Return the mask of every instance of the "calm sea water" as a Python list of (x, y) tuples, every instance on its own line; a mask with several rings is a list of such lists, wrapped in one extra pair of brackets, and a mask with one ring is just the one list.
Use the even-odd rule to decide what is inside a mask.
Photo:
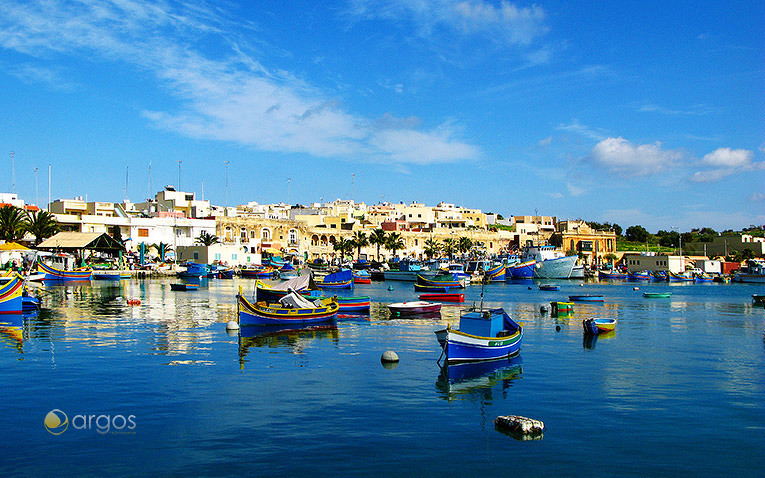
[[(751, 306), (751, 294), (764, 292), (761, 285), (586, 284), (564, 283), (559, 292), (543, 292), (528, 284), (487, 285), (484, 295), (487, 306), (502, 306), (525, 325), (525, 337), (519, 359), (443, 372), (436, 362), (441, 352), (432, 331), (458, 320), (459, 306), (444, 306), (441, 319), (389, 320), (385, 303), (415, 299), (410, 283), (358, 285), (353, 295), (370, 295), (374, 302), (371, 316), (338, 320), (337, 327), (289, 333), (244, 328), (242, 335), (226, 333), (225, 323), (235, 318), (235, 294), (239, 286), (251, 293), (253, 280), (209, 280), (196, 292), (171, 292), (169, 280), (136, 280), (44, 287), (43, 311), (0, 330), (0, 367), (3, 371), (3, 409), (0, 426), (5, 452), (0, 463), (1, 476), (133, 475), (394, 476), (572, 476), (762, 476), (765, 465), (765, 310)], [(519, 441), (494, 429), (493, 418), (513, 413), (543, 420), (548, 428), (540, 441)], [(540, 305), (581, 293), (605, 294), (605, 304), (576, 304), (574, 316), (562, 320), (540, 312)], [(616, 332), (589, 342), (583, 339), (581, 319), (590, 315), (619, 319)], [(67, 415), (68, 428), (57, 436), (48, 432), (43, 422), (52, 409)], [(402, 361), (393, 369), (382, 367), (379, 356), (387, 349), (396, 351)], [(643, 299), (642, 291), (672, 291), (672, 299)], [(466, 289), (467, 303), (479, 300), (480, 285)], [(126, 299), (141, 299), (141, 306), (127, 305)]]

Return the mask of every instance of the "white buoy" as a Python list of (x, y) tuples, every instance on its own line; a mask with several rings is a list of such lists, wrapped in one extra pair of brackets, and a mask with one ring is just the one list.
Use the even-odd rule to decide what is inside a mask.
[(114, 299), (118, 302), (119, 302), (123, 301), (123, 297), (119, 296), (118, 296)]
[(638, 291), (639, 289), (639, 287), (634, 287), (633, 289), (634, 291)]
[(399, 362), (399, 358), (397, 354), (393, 351), (392, 350), (388, 350), (384, 352), (383, 353), (381, 357), (381, 362), (385, 363), (388, 362)]
[(232, 321), (227, 322), (226, 327), (227, 330), (235, 330), (239, 329), (239, 324), (235, 321), (232, 320)]

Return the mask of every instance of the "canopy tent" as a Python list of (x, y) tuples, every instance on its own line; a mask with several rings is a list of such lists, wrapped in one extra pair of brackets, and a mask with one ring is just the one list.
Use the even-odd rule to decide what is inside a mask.
[(262, 251), (262, 252), (267, 253), (274, 255), (281, 255), (282, 253), (282, 251), (278, 249), (272, 248), (267, 248)]
[(59, 250), (63, 251), (90, 250), (102, 252), (116, 252), (124, 250), (124, 246), (118, 241), (105, 233), (60, 232), (39, 244), (37, 248), (43, 250)]

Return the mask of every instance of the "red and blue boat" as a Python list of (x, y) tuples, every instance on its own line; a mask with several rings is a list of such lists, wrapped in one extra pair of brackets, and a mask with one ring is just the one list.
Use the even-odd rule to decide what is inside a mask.
[(24, 283), (22, 277), (15, 273), (11, 278), (3, 283), (0, 287), (0, 314), (22, 314), (24, 301), (23, 299)]
[(419, 295), (419, 299), (425, 301), (431, 301), (456, 302), (464, 302), (464, 294), (460, 293), (427, 293)]
[(621, 272), (613, 270), (612, 271), (600, 270), (598, 273), (598, 278), (601, 280), (619, 280), (623, 281), (628, 279), (628, 273)]
[(531, 279), (533, 276), (534, 268), (536, 264), (536, 259), (533, 259), (515, 264), (510, 267), (510, 271), (512, 279)]
[(497, 309), (481, 310), (475, 309), (463, 312), (460, 318), (459, 330), (453, 329), (449, 326), (445, 329), (435, 331), (436, 337), (443, 350), (447, 364), (465, 362), (472, 362), (494, 360), (519, 354), (523, 337), (523, 325), (513, 321), (510, 317), (501, 307)]
[(38, 270), (44, 273), (43, 281), (91, 281), (93, 271), (89, 268), (81, 268), (71, 271), (60, 270), (46, 264), (40, 260), (38, 260)]
[(276, 269), (272, 267), (268, 266), (263, 267), (262, 267), (240, 269), (241, 277), (246, 278), (253, 278), (268, 279), (273, 277), (275, 273)]
[(360, 312), (370, 312), (371, 301), (369, 296), (359, 296), (357, 297), (335, 297), (339, 307), (339, 313)]
[(628, 273), (627, 280), (630, 281), (652, 281), (653, 277), (650, 271), (645, 270), (637, 272), (632, 272)]

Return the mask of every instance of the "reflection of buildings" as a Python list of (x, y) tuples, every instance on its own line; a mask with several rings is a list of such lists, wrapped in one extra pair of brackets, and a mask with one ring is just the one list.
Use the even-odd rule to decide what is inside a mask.
[(245, 326), (240, 329), (239, 348), (240, 365), (243, 367), (251, 347), (266, 348), (287, 348), (291, 354), (302, 354), (309, 343), (315, 340), (330, 340), (334, 345), (338, 343), (339, 336), (337, 326), (333, 324), (328, 325), (300, 328), (296, 329), (294, 325), (282, 326)]

